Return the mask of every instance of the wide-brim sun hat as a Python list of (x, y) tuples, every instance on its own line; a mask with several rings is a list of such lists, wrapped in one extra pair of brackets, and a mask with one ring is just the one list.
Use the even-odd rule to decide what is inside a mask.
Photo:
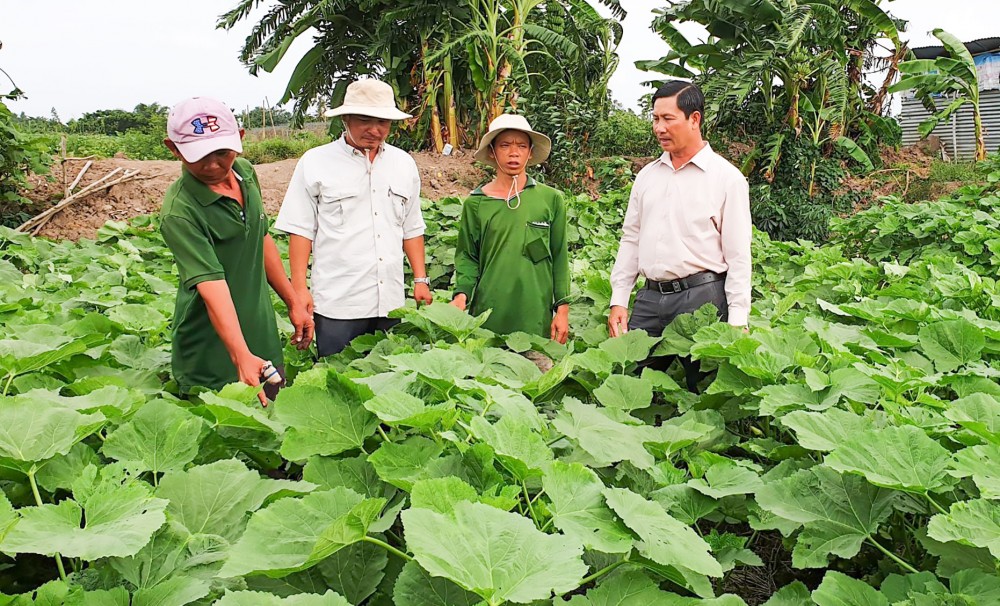
[(547, 136), (532, 129), (527, 119), (520, 115), (504, 114), (497, 117), (490, 123), (488, 131), (482, 138), (478, 148), (474, 155), (474, 159), (495, 167), (498, 165), (495, 160), (490, 154), (490, 147), (495, 138), (507, 130), (515, 130), (526, 133), (530, 138), (532, 149), (526, 166), (532, 166), (544, 162), (549, 156), (551, 149), (551, 141)]
[(401, 111), (396, 107), (394, 93), (390, 85), (374, 79), (360, 79), (349, 84), (346, 90), (343, 104), (324, 112), (324, 117), (331, 117), (345, 115), (359, 115), (390, 120), (401, 120), (413, 117), (409, 114)]

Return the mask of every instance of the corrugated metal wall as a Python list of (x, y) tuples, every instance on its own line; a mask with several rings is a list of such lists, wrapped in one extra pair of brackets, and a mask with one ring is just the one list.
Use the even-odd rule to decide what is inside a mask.
[[(946, 122), (938, 125), (931, 134), (940, 137), (947, 153), (952, 159), (971, 160), (975, 154), (975, 137), (971, 106), (965, 105)], [(1000, 147), (1000, 90), (989, 90), (980, 92), (980, 106), (985, 134), (987, 153), (997, 152)], [(899, 120), (902, 130), (902, 142), (904, 146), (917, 143), (920, 139), (917, 129), (919, 124), (930, 115), (917, 99), (904, 95), (902, 102), (902, 111)], [(943, 101), (938, 103), (939, 108), (943, 108), (947, 103)]]

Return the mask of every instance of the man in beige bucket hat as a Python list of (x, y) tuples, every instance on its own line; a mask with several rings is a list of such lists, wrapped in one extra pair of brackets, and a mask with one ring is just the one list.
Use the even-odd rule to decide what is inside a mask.
[[(414, 297), (419, 303), (432, 301), (426, 272), (423, 235), (425, 228), (420, 206), (420, 178), (415, 162), (405, 151), (385, 143), (392, 122), (412, 117), (396, 108), (392, 87), (375, 79), (361, 79), (348, 85), (343, 104), (324, 113), (327, 117), (341, 116), (345, 127), (341, 139), (307, 151), (297, 163), (274, 227), (290, 234), (289, 255), (293, 287), (308, 303), (315, 320), (315, 339), (320, 357), (338, 353), (357, 336), (391, 328), (398, 320), (388, 318), (388, 312), (405, 305), (403, 255), (407, 257), (414, 276)], [(307, 282), (310, 254), (313, 258), (310, 293)]]
[(536, 182), (525, 173), (526, 167), (541, 163), (548, 157), (552, 145), (547, 136), (532, 130), (526, 118), (516, 115), (501, 115), (492, 121), (475, 154), (475, 158), (498, 169), (494, 179), (471, 193), (464, 203), (456, 252), (455, 294), (452, 304), (461, 309), (468, 307), (474, 315), (492, 309), (485, 327), (499, 334), (521, 331), (549, 338), (565, 343), (568, 335), (569, 297), (569, 268), (566, 231), (567, 226), (566, 207), (560, 191)]

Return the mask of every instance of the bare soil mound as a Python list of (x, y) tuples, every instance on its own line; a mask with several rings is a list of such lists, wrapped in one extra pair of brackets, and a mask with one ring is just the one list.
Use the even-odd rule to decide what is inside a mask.
[[(102, 189), (62, 210), (47, 223), (39, 235), (54, 239), (95, 238), (99, 228), (109, 220), (121, 221), (140, 215), (158, 212), (166, 189), (180, 174), (181, 164), (175, 161), (141, 161), (115, 158), (95, 160), (79, 184), (77, 190), (103, 177), (116, 168), (140, 171), (136, 179)], [(449, 157), (430, 152), (412, 153), (420, 172), (423, 196), (432, 200), (438, 200), (445, 197), (466, 195), (485, 178), (485, 173), (473, 164), (471, 154), (459, 152)], [(278, 162), (256, 165), (265, 206), (271, 216), (277, 213), (297, 160), (291, 159)], [(50, 182), (44, 177), (31, 177), (35, 187), (27, 195), (43, 210), (61, 195), (64, 187), (62, 167), (54, 166), (52, 174), (56, 181)], [(71, 160), (66, 162), (66, 180), (71, 182), (83, 167), (86, 161)]]

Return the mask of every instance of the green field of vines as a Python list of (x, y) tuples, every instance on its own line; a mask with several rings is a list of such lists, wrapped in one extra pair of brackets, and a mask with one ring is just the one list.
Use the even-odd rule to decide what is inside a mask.
[[(1000, 165), (994, 160), (989, 186), (967, 186), (946, 199), (911, 205), (892, 200), (834, 224), (829, 244), (774, 242), (758, 233), (754, 241), (754, 309), (748, 333), (719, 322), (707, 308), (674, 322), (658, 340), (636, 331), (609, 341), (603, 323), (610, 290), (608, 279), (628, 192), (571, 199), (574, 290), (571, 342), (565, 346), (525, 334), (495, 335), (481, 328), (482, 321), (444, 303), (398, 311), (404, 322), (390, 334), (357, 338), (345, 352), (318, 363), (288, 348), (289, 385), (266, 410), (257, 405), (251, 389), (237, 384), (181, 401), (169, 376), (170, 324), (177, 279), (152, 217), (103, 227), (97, 241), (54, 242), (0, 230), (0, 598), (0, 604), (182, 606), (189, 604), (471, 606), (476, 604), (866, 606), (994, 605), (1000, 603), (1000, 295), (996, 280), (1000, 244)], [(460, 200), (425, 202), (431, 278), (446, 300)], [(650, 353), (692, 355), (709, 374), (697, 396), (679, 386), (680, 375), (636, 368)], [(524, 354), (554, 362), (546, 373)]]

